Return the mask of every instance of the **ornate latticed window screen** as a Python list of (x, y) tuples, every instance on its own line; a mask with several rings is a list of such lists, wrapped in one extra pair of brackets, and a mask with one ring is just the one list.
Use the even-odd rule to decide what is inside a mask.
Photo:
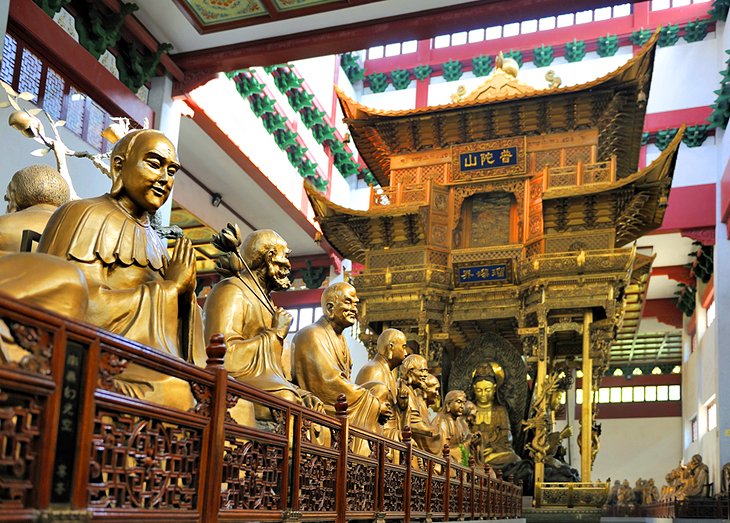
[(42, 71), (42, 63), (40, 59), (27, 49), (23, 49), (22, 52), (18, 90), (21, 92), (29, 92), (38, 97), (40, 93), (40, 87)]
[(2, 52), (2, 62), (0, 68), (0, 79), (9, 84), (13, 84), (13, 74), (15, 67), (15, 61), (17, 46), (17, 42), (11, 36), (6, 34), (4, 40), (4, 44)]
[(62, 77), (56, 73), (53, 69), (48, 68), (47, 72), (44, 97), (43, 102), (43, 109), (55, 119), (60, 119), (62, 114), (65, 83)]
[(45, 61), (34, 53), (20, 40), (6, 33), (2, 53), (2, 64), (0, 68), (0, 79), (12, 86), (18, 92), (30, 92), (37, 98), (33, 100), (54, 118), (68, 121), (66, 127), (102, 153), (111, 148), (109, 142), (100, 136), (101, 131), (110, 124), (110, 115), (85, 94), (73, 87), (69, 81), (56, 71), (49, 67)]

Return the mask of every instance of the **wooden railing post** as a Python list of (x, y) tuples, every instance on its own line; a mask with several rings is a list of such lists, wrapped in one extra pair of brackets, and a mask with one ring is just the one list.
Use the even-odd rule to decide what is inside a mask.
[(491, 475), (491, 468), (489, 464), (485, 463), (484, 467), (485, 475), (487, 476), (486, 485), (486, 494), (487, 498), (486, 502), (487, 510), (485, 517), (489, 518), (493, 518), (495, 513), (494, 506), (493, 483)]
[(516, 486), (514, 482), (514, 476), (511, 474), (508, 478), (509, 497), (507, 517), (514, 517), (516, 513), (515, 498), (516, 500)]
[(476, 477), (475, 462), (474, 457), (472, 453), (470, 453), (468, 459), (468, 464), (470, 468), (471, 472), (471, 484), (469, 505), (470, 507), (469, 514), (470, 512), (471, 519), (474, 519), (478, 512), (475, 509), (475, 485)]
[(497, 512), (496, 516), (500, 519), (504, 519), (504, 486), (503, 475), (501, 470), (497, 470)]
[(406, 445), (405, 458), (405, 467), (406, 469), (404, 485), (404, 523), (410, 523), (411, 515), (412, 464), (412, 432), (409, 426), (407, 425), (403, 427), (401, 434), (402, 442)]
[(517, 510), (516, 517), (521, 517), (522, 513), (522, 505), (523, 485), (523, 481), (524, 480), (520, 479), (517, 484)]
[(345, 394), (339, 394), (335, 404), (336, 417), (341, 423), (339, 447), (340, 453), (336, 473), (337, 481), (335, 495), (337, 519), (337, 523), (347, 523), (347, 465), (349, 438), (349, 426), (347, 416), (348, 403)]
[(451, 469), (450, 450), (448, 444), (444, 444), (442, 456), (446, 463), (444, 473), (445, 480), (443, 496), (444, 521), (449, 521), (449, 513), (451, 489), (450, 488)]
[(224, 366), (224, 359), (226, 351), (225, 340), (223, 334), (213, 334), (206, 349), (207, 358), (206, 369), (214, 375), (214, 383), (211, 400), (211, 419), (209, 429), (207, 460), (206, 470), (202, 483), (202, 521), (213, 523), (217, 523), (220, 506), (220, 502), (225, 434), (224, 426), (227, 409), (227, 382), (228, 374)]

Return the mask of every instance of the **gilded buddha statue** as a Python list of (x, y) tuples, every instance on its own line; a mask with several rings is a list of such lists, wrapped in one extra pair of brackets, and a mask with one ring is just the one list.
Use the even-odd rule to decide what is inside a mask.
[[(150, 215), (157, 211), (169, 197), (179, 165), (174, 145), (160, 131), (145, 129), (130, 132), (116, 143), (111, 153), (111, 192), (99, 197), (72, 201), (60, 207), (47, 224), (38, 247), (38, 252), (57, 256), (71, 263), (82, 272), (87, 284), (89, 303), (84, 320), (92, 324), (171, 355), (202, 364), (205, 360), (203, 337), (199, 311), (195, 302), (195, 252), (190, 241), (184, 238), (179, 239), (169, 259), (166, 244), (153, 229), (150, 223)], [(180, 380), (131, 364), (115, 381), (120, 392), (170, 406), (186, 409), (192, 407), (193, 401), (189, 386)]]
[(478, 365), (472, 375), (471, 392), (476, 409), (473, 423), (470, 428), (472, 432), (478, 432), (481, 436), (478, 446), (477, 461), (499, 469), (521, 460), (512, 447), (512, 437), (509, 416), (506, 408), (500, 404), (498, 392), (500, 387), (504, 381), (504, 372), (501, 366), (494, 362)]

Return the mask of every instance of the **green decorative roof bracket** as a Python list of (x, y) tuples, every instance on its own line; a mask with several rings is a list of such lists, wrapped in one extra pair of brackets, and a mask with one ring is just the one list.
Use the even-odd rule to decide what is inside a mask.
[(608, 34), (605, 36), (599, 37), (597, 43), (597, 52), (598, 56), (603, 57), (607, 57), (614, 56), (617, 52), (619, 47), (618, 44), (618, 35), (612, 35)]
[(724, 21), (727, 19), (728, 13), (730, 9), (730, 0), (713, 0), (712, 5), (708, 13), (713, 21)]
[(33, 0), (48, 16), (52, 17), (62, 9), (66, 5), (71, 1), (69, 0)]
[(679, 129), (665, 129), (657, 132), (654, 138), (654, 143), (659, 150), (662, 151), (666, 148), (676, 135)]
[(585, 57), (586, 53), (586, 45), (584, 41), (575, 39), (571, 42), (567, 42), (565, 45), (565, 54), (564, 56), (567, 61), (572, 63), (581, 61)]
[(446, 81), (455, 81), (460, 79), (463, 74), (463, 70), (461, 62), (454, 60), (449, 60), (443, 64), (443, 76)]
[(492, 71), (493, 67), (492, 59), (490, 56), (480, 55), (472, 58), (472, 71), (475, 76), (480, 77), (486, 76)]
[(307, 260), (306, 263), (306, 268), (301, 269), (301, 275), (307, 289), (318, 289), (327, 277), (328, 273), (325, 267), (320, 267), (316, 268), (312, 267), (311, 261)]
[(77, 8), (75, 20), (75, 27), (79, 37), (79, 43), (97, 59), (108, 49), (115, 46), (121, 38), (121, 32), (126, 16), (140, 9), (136, 4), (120, 2), (120, 9), (118, 13), (105, 6), (103, 2), (87, 2), (83, 0), (76, 0), (74, 3)]
[(364, 72), (364, 67), (361, 65), (359, 56), (356, 53), (353, 52), (349, 53), (345, 53), (340, 56), (340, 64), (345, 73), (352, 84), (358, 81), (364, 80), (365, 77)]
[[(726, 128), (730, 114), (730, 58), (726, 62), (726, 69), (720, 72), (721, 75), (720, 88), (714, 92), (717, 96), (715, 102), (711, 105), (712, 111), (708, 119), (711, 128)], [(730, 51), (725, 50), (726, 54), (730, 54)]]
[[(273, 138), (278, 147), (287, 154), (287, 158), (292, 166), (296, 169), (300, 176), (312, 183), (317, 190), (324, 191), (329, 183), (319, 174), (317, 164), (311, 161), (306, 156), (308, 149), (299, 143), (297, 134), (288, 127), (286, 117), (276, 110), (276, 101), (268, 96), (264, 89), (264, 85), (258, 81), (250, 70), (241, 70), (225, 75), (234, 82), (237, 90), (242, 97), (248, 100), (253, 113), (260, 118), (265, 129)], [(272, 67), (272, 71), (276, 68)]]
[(419, 65), (414, 68), (414, 75), (416, 79), (421, 81), (428, 79), (433, 72), (432, 66), (428, 65)]
[(135, 44), (128, 43), (124, 40), (120, 40), (117, 45), (118, 54), (116, 58), (116, 63), (119, 73), (119, 79), (123, 83), (131, 90), (136, 93), (154, 74), (158, 66), (163, 53), (167, 53), (174, 47), (168, 43), (163, 43), (159, 45), (157, 51), (153, 53), (140, 51)]
[(679, 26), (676, 24), (668, 24), (660, 29), (659, 37), (657, 43), (659, 47), (667, 47), (675, 45), (679, 39), (680, 35), (679, 30)]
[(554, 51), (552, 46), (545, 46), (543, 43), (541, 46), (533, 49), (533, 62), (536, 67), (546, 67), (552, 64), (554, 57)]
[(388, 84), (388, 76), (384, 73), (380, 72), (378, 73), (374, 73), (366, 76), (370, 88), (373, 93), (380, 93), (384, 92), (387, 88)]
[(406, 89), (410, 85), (411, 79), (411, 73), (406, 69), (396, 69), (390, 73), (391, 80), (392, 84), (396, 90), (401, 90)]
[(704, 40), (708, 32), (708, 27), (709, 23), (707, 19), (703, 20), (697, 19), (686, 24), (684, 28), (684, 39), (688, 42), (696, 42)]
[(698, 124), (700, 125), (689, 126), (686, 128), (682, 139), (683, 143), (688, 147), (692, 148), (701, 146), (705, 141), (709, 134), (709, 126), (704, 124)]
[(652, 34), (652, 31), (642, 28), (633, 32), (629, 38), (632, 44), (636, 46), (641, 46), (648, 41)]

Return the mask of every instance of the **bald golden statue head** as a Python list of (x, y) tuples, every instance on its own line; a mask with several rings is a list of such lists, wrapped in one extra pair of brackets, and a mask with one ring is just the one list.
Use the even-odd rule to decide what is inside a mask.
[(243, 241), (241, 247), (242, 256), (253, 272), (258, 274), (259, 280), (263, 282), (268, 291), (279, 291), (288, 289), (291, 285), (289, 277), (291, 270), (291, 265), (288, 257), (290, 252), (286, 241), (275, 231), (267, 229), (253, 231)]
[(379, 336), (377, 342), (377, 352), (383, 356), (389, 363), (391, 369), (396, 367), (401, 364), (408, 354), (409, 351), (405, 334), (399, 330), (395, 329), (385, 329)]
[(359, 301), (354, 287), (348, 283), (342, 282), (338, 282), (327, 287), (324, 291), (321, 298), (321, 304), (324, 316), (327, 320), (335, 329), (340, 332), (346, 328), (351, 326), (356, 322), (358, 313), (357, 308)]
[(124, 207), (134, 215), (140, 215), (144, 213), (154, 213), (167, 201), (173, 186), (174, 177), (180, 166), (174, 146), (166, 136), (157, 130), (145, 129), (130, 132), (116, 143), (111, 154), (111, 167), (112, 187), (109, 193), (121, 202)]
[(14, 174), (7, 188), (5, 198), (7, 205), (7, 213), (17, 212), (35, 205), (44, 204), (59, 207), (70, 200), (70, 190), (67, 183), (56, 169), (48, 165), (42, 164), (36, 164), (21, 169)]

